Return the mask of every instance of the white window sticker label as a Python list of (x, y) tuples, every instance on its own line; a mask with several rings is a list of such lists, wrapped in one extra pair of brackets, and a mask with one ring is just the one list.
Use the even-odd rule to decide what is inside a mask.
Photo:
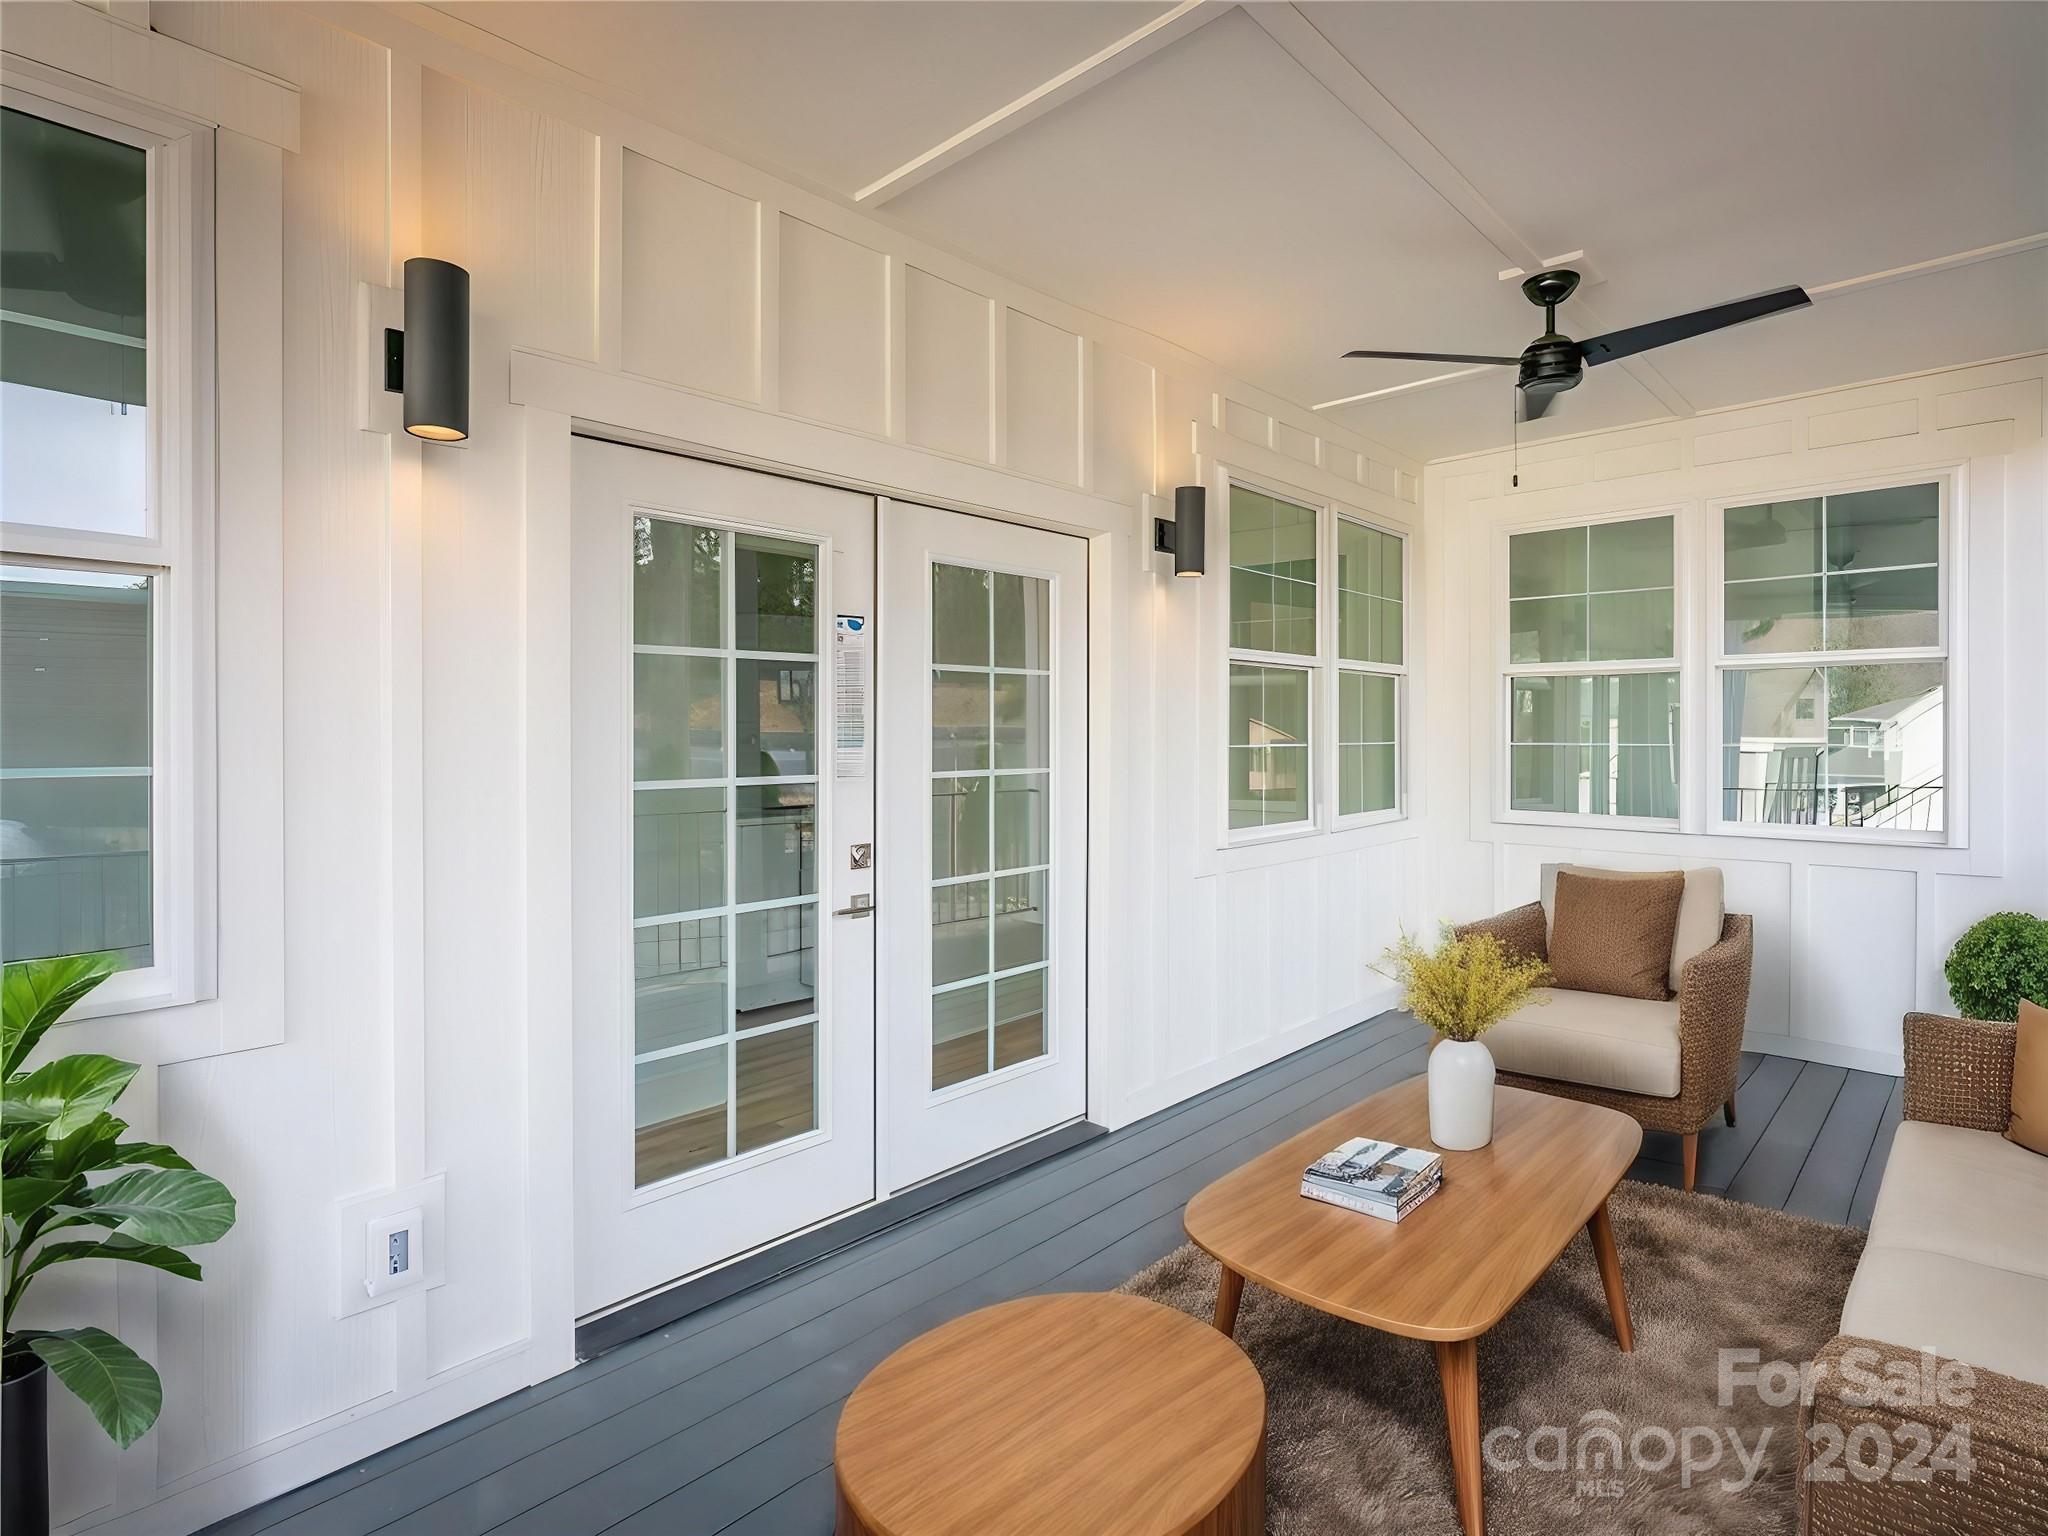
[(840, 614), (836, 619), (834, 635), (834, 717), (836, 777), (842, 779), (861, 778), (867, 774), (867, 716), (869, 649), (868, 621), (865, 616)]

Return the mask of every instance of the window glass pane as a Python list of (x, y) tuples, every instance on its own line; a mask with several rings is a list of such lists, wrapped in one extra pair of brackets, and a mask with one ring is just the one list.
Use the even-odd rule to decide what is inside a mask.
[(1587, 589), (1587, 529), (1576, 527), (1512, 535), (1509, 542), (1509, 595), (1513, 598), (1585, 593)]
[(1679, 680), (1676, 672), (1562, 678), (1520, 677), (1510, 679), (1511, 803), (1514, 808), (1572, 813), (1669, 818), (1677, 816), (1678, 788), (1674, 748), (1679, 739)]
[(717, 658), (644, 653), (634, 655), (634, 777), (637, 782), (724, 777), (726, 771), (723, 747), (723, 663)]
[(1397, 680), (1380, 675), (1345, 672), (1339, 678), (1339, 741), (1344, 744), (1386, 744), (1396, 741)]
[(976, 667), (989, 665), (990, 577), (989, 571), (944, 564), (933, 565), (933, 659), (935, 664)]
[(1730, 582), (1725, 585), (1724, 645), (1729, 654), (1795, 652), (1821, 649), (1821, 576), (1815, 575), (1782, 579)]
[(933, 676), (933, 770), (989, 768), (990, 673), (935, 669)]
[(1306, 670), (1235, 663), (1230, 666), (1229, 691), (1229, 744), (1250, 746), (1306, 744), (1308, 737), (1309, 681), (1311, 674)]
[(1046, 1054), (1045, 988), (1047, 973), (1041, 969), (998, 979), (994, 986), (993, 1068), (997, 1070)]
[(635, 1183), (643, 1186), (726, 1158), (727, 1154), (727, 1046), (719, 1045), (635, 1065)]
[(1589, 597), (1590, 659), (1597, 661), (1661, 659), (1674, 656), (1674, 595), (1671, 588), (1644, 591), (1596, 593)]
[(1881, 665), (1732, 669), (1723, 672), (1723, 817), (1730, 821), (1935, 832), (1945, 829), (1945, 666), (1940, 662)]
[(1401, 607), (1402, 575), (1402, 541), (1397, 537), (1347, 520), (1339, 519), (1338, 608), (1339, 654), (1342, 659), (1397, 665), (1403, 660)]
[(634, 791), (634, 916), (648, 917), (719, 908), (725, 903), (726, 800), (723, 788), (722, 787)]
[(738, 914), (735, 960), (735, 1028), (742, 1031), (816, 1012), (817, 907), (813, 901)]
[(1236, 648), (1304, 654), (1316, 653), (1317, 511), (1234, 485), (1230, 496), (1231, 645)]
[(1047, 878), (1043, 872), (1001, 877), (994, 882), (994, 966), (998, 971), (1041, 962), (1047, 958)]
[(993, 680), (994, 731), (994, 766), (998, 768), (1048, 768), (1051, 760), (1050, 677), (1045, 675), (1009, 673), (996, 675)]
[(1397, 748), (1391, 745), (1340, 745), (1339, 814), (1352, 815), (1394, 809), (1397, 803)]
[(736, 1041), (735, 1154), (741, 1154), (816, 1130), (816, 1023), (808, 1023)]
[(1832, 572), (1939, 562), (1939, 486), (1932, 484), (1830, 495), (1826, 500), (1826, 529), (1827, 569)]
[(137, 535), (148, 533), (147, 159), (144, 150), (14, 110), (0, 108), (0, 184), (6, 188), (6, 219), (0, 223), (0, 519), (81, 530)]
[(989, 1066), (989, 1029), (990, 983), (984, 982), (932, 995), (933, 1090), (942, 1089), (987, 1073)]
[(934, 779), (932, 791), (933, 811), (933, 879), (983, 872), (989, 868), (991, 796), (988, 776)]
[(995, 666), (1050, 669), (1051, 657), (1050, 583), (1043, 579), (999, 572), (993, 574)]
[(988, 973), (990, 966), (990, 881), (976, 880), (932, 887), (931, 898), (932, 981), (936, 986)]
[(1555, 663), (1581, 661), (1587, 658), (1587, 599), (1584, 595), (1546, 598), (1514, 599), (1509, 602), (1510, 660), (1519, 663)]
[(1826, 576), (1827, 615), (1826, 640), (1828, 650), (1870, 649), (1936, 645), (1940, 642), (1938, 568), (1925, 567), (1869, 572), (1859, 570)]
[(1574, 745), (1670, 745), (1678, 740), (1679, 681), (1676, 672), (1561, 678), (1511, 678), (1511, 739), (1516, 742)]
[(1673, 549), (1674, 521), (1670, 516), (1593, 524), (1589, 530), (1589, 556), (1588, 591), (1617, 591), (1672, 586), (1674, 579)]
[(1006, 774), (994, 778), (995, 868), (1010, 869), (1047, 864), (1050, 858), (1050, 777), (1044, 774)]
[(1308, 817), (1309, 774), (1308, 747), (1309, 673), (1303, 670), (1232, 664), (1229, 683), (1228, 790), (1231, 827), (1237, 828), (1305, 821)]
[(49, 568), (0, 566), (0, 797), (0, 956), (9, 961), (102, 950), (117, 953), (125, 967), (148, 966), (153, 957), (151, 866), (151, 738), (152, 588), (148, 577)]
[(815, 654), (816, 546), (741, 532), (735, 536), (735, 567), (736, 645), (739, 649)]
[(680, 922), (642, 925), (634, 930), (635, 980), (635, 1052), (644, 1054), (724, 1034), (727, 1028), (726, 971), (723, 918), (714, 917)]
[(1724, 576), (1728, 581), (1812, 574), (1821, 571), (1822, 503), (1816, 498), (1727, 508), (1723, 518)]
[(816, 787), (808, 784), (765, 785), (738, 789), (736, 900), (745, 903), (814, 894), (817, 889), (816, 846)]
[(667, 519), (642, 516), (634, 519), (633, 585), (634, 640), (635, 644), (716, 648), (722, 644), (721, 605), (722, 535), (717, 531)]
[(741, 659), (736, 662), (736, 777), (812, 776), (817, 770), (815, 704), (816, 668), (814, 663)]

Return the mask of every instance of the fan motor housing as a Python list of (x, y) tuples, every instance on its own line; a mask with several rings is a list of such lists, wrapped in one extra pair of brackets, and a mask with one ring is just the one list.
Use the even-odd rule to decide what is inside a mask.
[(1520, 389), (1541, 394), (1555, 393), (1575, 387), (1581, 380), (1583, 367), (1577, 344), (1556, 332), (1548, 332), (1532, 343), (1521, 355), (1517, 382)]

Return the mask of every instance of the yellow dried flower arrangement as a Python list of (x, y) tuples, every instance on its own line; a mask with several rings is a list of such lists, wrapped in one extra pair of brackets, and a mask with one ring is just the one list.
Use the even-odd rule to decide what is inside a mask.
[(1550, 981), (1549, 969), (1542, 961), (1510, 955), (1494, 934), (1482, 933), (1460, 938), (1446, 925), (1442, 939), (1432, 952), (1404, 931), (1376, 969), (1400, 983), (1404, 991), (1401, 1005), (1444, 1038), (1472, 1042), (1527, 1001), (1533, 991)]

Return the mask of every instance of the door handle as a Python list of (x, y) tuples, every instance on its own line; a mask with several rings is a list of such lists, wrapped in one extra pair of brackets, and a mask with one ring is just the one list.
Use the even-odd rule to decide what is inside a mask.
[(875, 909), (872, 896), (865, 894), (856, 894), (850, 898), (850, 905), (836, 910), (833, 915), (857, 918), (868, 918), (874, 915)]

